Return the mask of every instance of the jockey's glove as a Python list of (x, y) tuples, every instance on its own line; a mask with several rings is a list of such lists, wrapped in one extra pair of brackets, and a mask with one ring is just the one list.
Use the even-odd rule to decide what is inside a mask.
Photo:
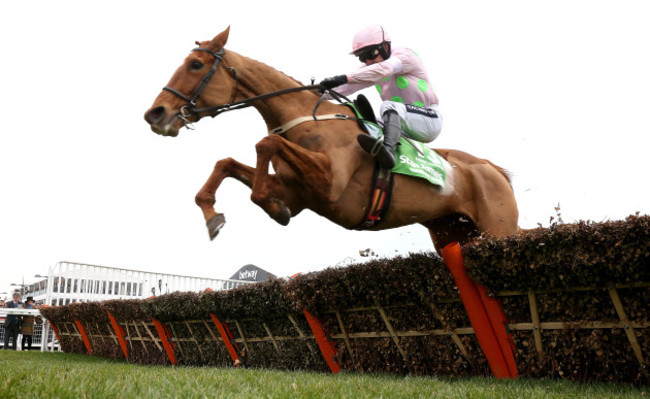
[(337, 75), (335, 76), (326, 78), (322, 80), (319, 84), (322, 88), (323, 92), (325, 90), (329, 90), (333, 88), (341, 85), (347, 83), (347, 76), (345, 75)]

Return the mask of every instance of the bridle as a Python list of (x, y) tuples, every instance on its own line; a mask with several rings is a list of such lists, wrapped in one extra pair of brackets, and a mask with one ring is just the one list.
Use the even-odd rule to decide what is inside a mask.
[[(214, 61), (209, 71), (204, 76), (189, 96), (187, 96), (175, 89), (168, 86), (163, 87), (163, 90), (167, 91), (184, 100), (187, 103), (181, 107), (178, 114), (176, 116), (183, 121), (186, 128), (193, 129), (193, 126), (189, 119), (192, 115), (196, 116), (196, 121), (200, 120), (201, 116), (200, 114), (202, 110), (197, 108), (196, 105), (205, 88), (221, 63), (225, 52), (223, 48), (216, 52), (204, 47), (197, 47), (191, 51), (201, 51), (209, 54), (214, 57)], [(239, 80), (238, 81), (236, 70), (233, 68), (224, 67), (232, 70), (235, 78), (236, 84), (231, 102), (234, 101), (234, 97), (237, 91)]]
[[(281, 95), (291, 93), (308, 90), (317, 90), (322, 89), (320, 85), (301, 86), (282, 90), (252, 97), (236, 102), (234, 101), (239, 87), (239, 81), (236, 69), (232, 67), (228, 67), (221, 65), (224, 57), (225, 52), (223, 48), (216, 52), (203, 47), (197, 47), (191, 51), (201, 51), (209, 54), (213, 56), (215, 60), (209, 71), (205, 74), (201, 80), (189, 96), (182, 93), (175, 89), (168, 86), (163, 87), (163, 90), (171, 93), (186, 102), (179, 110), (176, 116), (184, 122), (184, 126), (189, 129), (193, 129), (193, 123), (188, 119), (194, 115), (196, 118), (195, 123), (201, 119), (201, 115), (215, 117), (221, 113), (251, 106), (254, 102)], [(201, 108), (197, 108), (197, 103), (205, 88), (217, 69), (220, 65), (226, 69), (231, 70), (235, 84), (232, 97), (229, 103), (221, 105)], [(335, 97), (341, 97), (346, 98), (331, 90), (325, 92), (318, 103), (319, 104), (328, 92)], [(315, 115), (316, 109), (313, 110)]]

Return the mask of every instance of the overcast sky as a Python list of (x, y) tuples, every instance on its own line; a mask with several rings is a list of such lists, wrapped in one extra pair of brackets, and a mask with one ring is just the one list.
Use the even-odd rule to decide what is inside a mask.
[[(522, 227), (548, 226), (558, 204), (564, 222), (617, 220), (635, 213), (650, 214), (647, 155), (650, 127), (650, 74), (648, 13), (643, 1), (430, 1), (417, 3), (346, 1), (313, 2), (133, 1), (89, 2), (65, 1), (4, 1), (0, 12), (0, 108), (3, 122), (0, 161), (0, 292), (11, 291), (10, 283), (31, 282), (59, 260), (214, 278), (228, 278), (243, 265), (253, 263), (281, 277), (359, 260), (358, 250), (369, 248), (384, 256), (433, 250), (426, 229), (418, 225), (384, 232), (349, 232), (306, 210), (285, 227), (279, 226), (249, 200), (250, 191), (237, 181), (225, 181), (217, 195), (217, 208), (226, 214), (227, 223), (216, 241), (210, 242), (194, 197), (219, 159), (230, 157), (254, 166), (254, 144), (266, 134), (266, 126), (253, 108), (201, 121), (195, 131), (182, 130), (176, 139), (153, 134), (142, 116), (197, 40), (207, 40), (231, 25), (230, 38), (226, 48), (266, 63), (305, 83), (354, 70), (359, 62), (349, 54), (353, 33), (368, 24), (381, 23), (397, 45), (410, 47), (424, 59), (444, 117), (443, 131), (432, 147), (461, 149), (494, 162), (512, 172)], [(379, 104), (376, 92), (366, 91), (375, 106)]]

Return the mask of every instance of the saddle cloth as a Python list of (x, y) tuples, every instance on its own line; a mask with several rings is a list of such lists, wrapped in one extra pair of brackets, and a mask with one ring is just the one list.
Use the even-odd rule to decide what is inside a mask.
[[(417, 177), (443, 188), (445, 183), (447, 161), (433, 150), (427, 147), (422, 143), (401, 137), (395, 154), (396, 158), (396, 166), (391, 170), (382, 169), (376, 163), (369, 202), (364, 218), (354, 229), (363, 230), (369, 229), (379, 224), (386, 214), (389, 208), (392, 191), (394, 173)], [(356, 113), (360, 127), (372, 136), (378, 138), (384, 133), (381, 127), (377, 122), (366, 99), (360, 95), (354, 104), (348, 104)]]
[[(396, 164), (391, 173), (402, 174), (424, 179), (437, 186), (444, 187), (446, 176), (446, 161), (433, 150), (425, 146), (423, 143), (401, 137), (396, 150)], [(365, 96), (359, 95), (354, 102), (346, 104), (354, 111), (357, 116), (359, 122), (359, 126), (371, 135), (376, 138), (380, 137), (383, 133), (383, 129), (377, 121), (370, 104)]]

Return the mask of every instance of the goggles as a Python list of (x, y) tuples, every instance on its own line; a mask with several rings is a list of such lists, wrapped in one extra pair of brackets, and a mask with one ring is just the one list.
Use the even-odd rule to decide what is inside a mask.
[(362, 49), (354, 53), (359, 58), (360, 62), (365, 63), (366, 60), (372, 60), (376, 58), (380, 55), (380, 46), (373, 46), (373, 47)]

